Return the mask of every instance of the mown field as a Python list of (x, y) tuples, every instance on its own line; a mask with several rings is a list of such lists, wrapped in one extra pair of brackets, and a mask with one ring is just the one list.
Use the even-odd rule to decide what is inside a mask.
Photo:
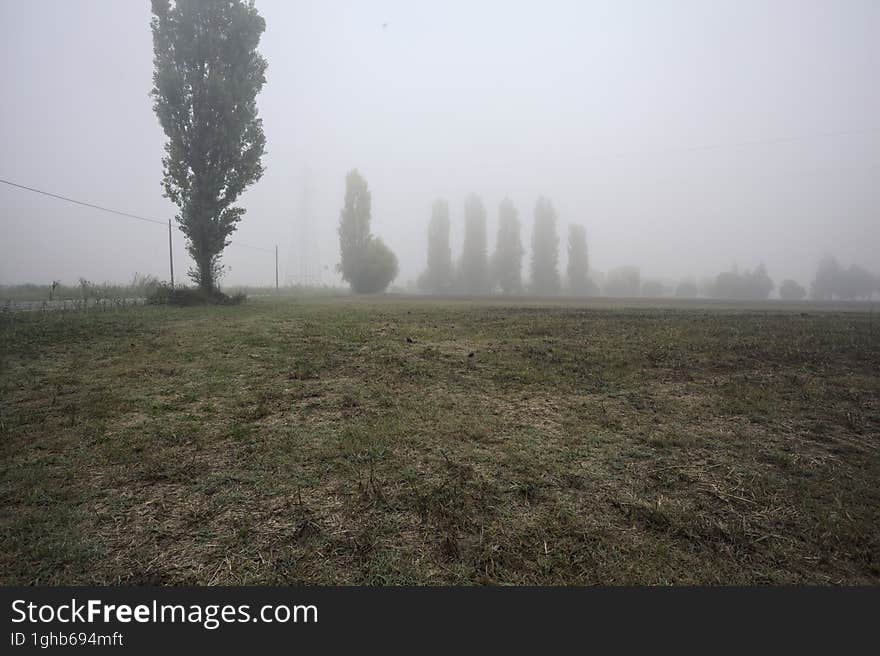
[(670, 307), (447, 301), (407, 299), (253, 300), (241, 306), (184, 309), (143, 307), (104, 311), (5, 313), (0, 319), (0, 523), (0, 584), (605, 584), (880, 583), (880, 321), (865, 312), (836, 312), (826, 308), (681, 304)]

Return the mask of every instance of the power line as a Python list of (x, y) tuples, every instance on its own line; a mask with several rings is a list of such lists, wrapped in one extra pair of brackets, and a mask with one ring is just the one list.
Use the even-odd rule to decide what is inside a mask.
[[(166, 226), (169, 222), (142, 216), (78, 200), (65, 196), (13, 182), (5, 179), (0, 179), (0, 183), (49, 197), (117, 215), (155, 224)], [(274, 250), (262, 247), (255, 246), (237, 241), (229, 244), (274, 254)], [(173, 225), (176, 229), (181, 230), (179, 226)]]
[(240, 246), (251, 249), (269, 253), (275, 253), (274, 249), (270, 249), (251, 245), (238, 241), (234, 242), (230, 242), (230, 245)]
[(68, 202), (118, 215), (127, 217), (164, 226), (167, 222), (108, 208), (78, 200), (57, 194), (19, 184), (5, 179), (0, 179), (0, 183), (15, 187), (36, 193)]

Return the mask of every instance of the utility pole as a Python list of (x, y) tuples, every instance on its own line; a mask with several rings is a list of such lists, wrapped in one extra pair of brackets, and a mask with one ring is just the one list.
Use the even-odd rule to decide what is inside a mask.
[(172, 245), (172, 230), (171, 221), (169, 218), (168, 223), (169, 254), (170, 276), (171, 288), (174, 289), (174, 270), (173, 266)]
[(278, 267), (278, 246), (276, 243), (275, 248), (275, 286), (277, 292), (279, 288)]

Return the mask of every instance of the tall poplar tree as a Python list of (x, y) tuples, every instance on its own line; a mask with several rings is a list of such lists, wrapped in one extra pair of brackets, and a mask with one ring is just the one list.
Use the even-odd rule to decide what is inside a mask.
[(450, 223), (448, 202), (439, 198), (432, 206), (432, 213), (428, 228), (428, 250), (426, 271), (421, 275), (418, 282), (420, 288), (426, 291), (435, 292), (449, 289), (452, 277), (452, 268), (450, 242)]
[(464, 291), (473, 294), (486, 294), (489, 290), (489, 273), (487, 252), (486, 209), (480, 197), (475, 194), (470, 194), (465, 200), (465, 230), (462, 257), (460, 267), (461, 283)]
[(517, 212), (511, 200), (506, 198), (499, 205), (499, 224), (497, 236), (496, 248), (492, 263), (494, 281), (504, 294), (517, 294), (522, 292), (522, 258), (524, 250), (520, 239), (520, 223), (518, 219)]
[(570, 293), (577, 296), (586, 296), (590, 290), (588, 274), (588, 253), (586, 239), (586, 229), (580, 225), (569, 225), (567, 275)]
[(559, 242), (556, 229), (557, 215), (552, 203), (542, 196), (537, 201), (534, 213), (534, 225), (532, 235), (532, 257), (531, 282), (534, 293), (541, 295), (553, 295), (559, 292), (558, 252)]
[(179, 207), (177, 220), (187, 240), (187, 249), (195, 264), (189, 275), (204, 292), (213, 293), (216, 289), (221, 254), (245, 212), (234, 204), (241, 193), (261, 177), (265, 139), (255, 99), (265, 81), (266, 61), (256, 49), (266, 24), (251, 1), (231, 0), (212, 2), (197, 0), (152, 0), (152, 30), (154, 49), (153, 99), (155, 112), (168, 139), (162, 161), (165, 196)]

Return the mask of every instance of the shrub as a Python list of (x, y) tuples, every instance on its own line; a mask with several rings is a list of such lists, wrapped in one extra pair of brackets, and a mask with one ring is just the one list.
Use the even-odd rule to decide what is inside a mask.
[(354, 265), (350, 282), (354, 292), (361, 294), (378, 293), (385, 290), (398, 273), (398, 262), (396, 257), (380, 238), (373, 238), (368, 241), (358, 255)]
[(712, 297), (725, 299), (751, 299), (762, 300), (767, 298), (774, 287), (774, 283), (769, 277), (763, 264), (752, 270), (747, 270), (740, 273), (736, 271), (723, 272), (717, 276), (710, 290)]
[(675, 296), (679, 298), (696, 298), (698, 295), (698, 286), (694, 280), (686, 278), (680, 281), (675, 290)]
[(786, 279), (782, 283), (779, 290), (780, 298), (784, 300), (803, 300), (806, 296), (806, 292), (805, 288), (795, 281), (790, 279)]
[(655, 298), (663, 296), (665, 291), (663, 284), (658, 281), (649, 280), (644, 282), (641, 289), (641, 296), (649, 298)]
[(166, 283), (159, 283), (147, 297), (147, 304), (156, 305), (168, 305), (182, 307), (204, 305), (236, 305), (241, 303), (246, 299), (246, 295), (242, 293), (229, 296), (215, 289), (211, 291), (206, 291), (200, 288), (182, 287), (173, 288)]
[(610, 271), (607, 277), (604, 291), (606, 296), (619, 297), (638, 297), (641, 289), (640, 271), (638, 267), (630, 266), (623, 266)]

